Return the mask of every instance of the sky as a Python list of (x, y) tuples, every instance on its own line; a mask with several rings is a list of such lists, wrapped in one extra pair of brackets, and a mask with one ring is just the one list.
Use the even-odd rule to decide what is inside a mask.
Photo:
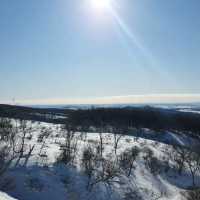
[(22, 0), (16, 1), (0, 0), (0, 103), (34, 104), (83, 103), (119, 103), (170, 102), (200, 101), (200, 11), (200, 0), (110, 0), (102, 5), (97, 1), (107, 1), (105, 0)]

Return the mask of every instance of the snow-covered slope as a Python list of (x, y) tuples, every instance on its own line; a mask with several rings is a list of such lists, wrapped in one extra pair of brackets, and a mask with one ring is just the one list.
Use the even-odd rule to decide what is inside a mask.
[[(99, 142), (99, 133), (84, 133), (84, 136), (77, 132), (77, 144), (78, 150), (74, 167), (55, 163), (57, 158), (61, 151), (61, 147), (64, 142), (64, 136), (58, 125), (43, 123), (35, 123), (30, 125), (33, 127), (32, 138), (27, 140), (27, 146), (35, 145), (35, 149), (27, 167), (20, 167), (10, 170), (7, 175), (15, 180), (15, 187), (11, 190), (8, 193), (20, 200), (67, 200), (65, 199), (74, 200), (124, 200), (127, 194), (137, 192), (143, 200), (152, 200), (156, 199), (163, 200), (184, 200), (184, 193), (186, 189), (192, 185), (192, 180), (188, 170), (185, 170), (181, 176), (178, 175), (176, 170), (170, 167), (167, 171), (161, 170), (159, 174), (154, 175), (146, 168), (143, 157), (144, 157), (144, 149), (150, 149), (158, 160), (167, 159), (166, 151), (170, 151), (172, 147), (168, 143), (177, 141), (177, 143), (183, 145), (188, 145), (187, 136), (179, 135), (172, 133), (165, 133), (161, 140), (156, 141), (155, 136), (151, 141), (151, 137), (129, 136), (124, 136), (120, 139), (117, 151), (118, 156), (128, 148), (131, 148), (137, 146), (141, 151), (141, 155), (137, 158), (133, 172), (130, 177), (120, 174), (119, 178), (115, 178), (116, 183), (110, 188), (101, 183), (99, 184), (91, 191), (86, 190), (87, 182), (87, 177), (83, 172), (81, 165), (83, 151), (85, 147), (94, 146)], [(115, 161), (116, 159), (114, 148), (114, 135), (109, 133), (102, 133), (104, 146), (103, 157), (111, 161)], [(48, 130), (50, 134), (45, 143), (38, 142), (39, 134)], [(145, 134), (140, 136), (151, 134), (149, 130), (144, 129)], [(196, 181), (200, 186), (200, 179), (197, 175)], [(0, 196), (0, 200), (4, 200), (3, 197)], [(44, 148), (40, 151), (43, 144)], [(6, 200), (13, 200), (12, 199), (4, 199)]]
[(16, 199), (15, 199), (7, 195), (6, 193), (0, 192), (0, 200), (18, 200)]

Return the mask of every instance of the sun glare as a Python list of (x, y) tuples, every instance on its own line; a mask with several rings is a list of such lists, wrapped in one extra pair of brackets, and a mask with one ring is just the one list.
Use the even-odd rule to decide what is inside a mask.
[(91, 6), (93, 10), (98, 11), (102, 11), (100, 12), (105, 11), (108, 9), (109, 9), (110, 5), (110, 0), (90, 0)]

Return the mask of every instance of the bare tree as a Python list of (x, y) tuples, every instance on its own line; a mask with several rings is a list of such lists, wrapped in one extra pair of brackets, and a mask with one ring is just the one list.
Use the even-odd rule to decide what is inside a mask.
[(73, 164), (76, 156), (77, 150), (77, 138), (75, 132), (75, 128), (73, 126), (69, 125), (65, 125), (63, 128), (65, 140), (65, 142), (62, 146), (61, 144), (61, 149), (62, 151), (59, 157), (58, 156), (58, 161), (64, 162), (66, 164)]
[(11, 165), (13, 161), (16, 157), (13, 151), (13, 147), (15, 144), (15, 130), (11, 122), (11, 120), (5, 119), (0, 119), (0, 185), (1, 189), (6, 187), (8, 186), (9, 188), (10, 184), (10, 180), (9, 182), (4, 176), (5, 172), (8, 170)]
[(0, 119), (0, 141), (9, 141), (11, 132), (12, 132), (13, 128), (13, 127), (10, 120), (9, 119), (1, 118)]
[(102, 163), (100, 168), (96, 168), (94, 173), (92, 181), (89, 186), (89, 190), (91, 191), (94, 187), (96, 185), (100, 183), (104, 184), (106, 188), (112, 189), (111, 188), (114, 183), (119, 183), (119, 181), (114, 178), (118, 178), (120, 175), (120, 171), (118, 166), (116, 162), (104, 159), (101, 160)]
[(37, 139), (38, 142), (41, 143), (45, 141), (50, 135), (52, 131), (51, 129), (42, 128), (42, 129)]
[(100, 156), (102, 158), (103, 157), (104, 143), (103, 138), (104, 140), (103, 131), (104, 130), (102, 125), (101, 127), (96, 130), (98, 130), (99, 140), (99, 145), (97, 147), (97, 152)]
[(197, 173), (200, 169), (200, 155), (197, 153), (191, 150), (188, 155), (186, 161), (188, 167), (190, 171), (192, 177), (192, 181), (194, 187), (195, 185), (195, 177)]
[(140, 152), (139, 148), (136, 146), (130, 149), (126, 149), (120, 156), (119, 162), (120, 166), (123, 170), (125, 170), (126, 173), (128, 177), (130, 176), (132, 171), (135, 167), (134, 164)]
[(13, 142), (13, 151), (17, 158), (16, 157), (15, 167), (17, 167), (20, 163), (21, 159), (25, 159), (24, 165), (25, 163), (26, 165), (30, 157), (28, 156), (31, 156), (30, 151), (31, 149), (31, 153), (33, 150), (35, 145), (29, 145), (29, 150), (27, 153), (27, 141), (25, 140), (29, 139), (30, 135), (31, 135), (33, 130), (32, 128), (33, 127), (28, 125), (27, 121), (23, 120), (20, 120), (19, 122), (19, 126), (16, 125), (16, 129), (15, 138)]
[(115, 126), (114, 128), (113, 126), (113, 130), (114, 134), (113, 132), (114, 142), (114, 147), (115, 155), (117, 155), (117, 153), (118, 145), (120, 141), (123, 137), (124, 136), (124, 132), (125, 130), (121, 127)]
[(7, 162), (7, 159), (6, 159), (8, 155), (7, 149), (5, 148), (1, 148), (0, 151), (0, 177), (4, 174), (10, 164), (11, 163)]
[(160, 171), (160, 165), (159, 161), (154, 155), (153, 151), (151, 149), (147, 148), (145, 149), (144, 150), (145, 155), (143, 157), (145, 162), (144, 162), (146, 167), (150, 170), (151, 173), (155, 175), (159, 173)]
[(188, 149), (184, 148), (186, 147), (177, 146), (173, 146), (173, 147), (170, 157), (171, 155), (172, 160), (175, 162), (178, 169), (179, 176), (180, 175), (181, 175), (184, 168), (185, 168), (186, 162), (188, 155)]
[(200, 198), (200, 189), (197, 189), (190, 191), (186, 194), (187, 198), (187, 200), (199, 200)]
[(84, 172), (88, 177), (87, 189), (89, 189), (92, 177), (94, 174), (93, 175), (95, 168), (95, 153), (91, 147), (90, 146), (86, 148), (85, 148), (83, 152), (82, 159), (82, 164)]
[[(39, 150), (37, 163), (38, 162), (40, 161), (41, 164), (45, 164), (47, 160), (48, 156), (46, 152), (46, 147), (49, 147), (46, 144), (47, 139), (49, 138), (52, 132), (52, 130), (50, 129), (42, 129), (40, 134), (39, 135), (37, 139), (38, 143), (41, 143), (40, 149)], [(57, 129), (58, 131), (58, 127), (56, 127)]]
[(26, 167), (30, 158), (33, 154), (32, 153), (35, 147), (35, 145), (31, 146), (32, 145), (29, 145), (29, 149), (28, 153), (24, 156), (25, 158), (25, 160), (23, 166)]
[(18, 158), (15, 164), (15, 168), (16, 167), (19, 165), (20, 161), (24, 156), (25, 150), (25, 140), (28, 133), (27, 125), (27, 121), (21, 120), (20, 122), (19, 129), (20, 132), (22, 134), (18, 136), (18, 143), (16, 148), (18, 149), (14, 149), (15, 153), (18, 154)]

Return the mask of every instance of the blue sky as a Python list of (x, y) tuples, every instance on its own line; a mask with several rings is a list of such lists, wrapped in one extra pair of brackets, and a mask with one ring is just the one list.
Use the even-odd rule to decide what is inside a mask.
[(102, 1), (100, 0), (34, 0), (30, 1), (24, 0), (14, 1), (0, 0), (0, 102), (10, 102), (14, 97), (18, 103), (33, 102), (54, 103), (74, 101), (81, 103), (86, 99), (99, 98), (104, 98), (135, 95), (158, 95), (158, 102), (160, 95), (164, 94), (169, 96), (185, 94), (193, 96), (198, 95), (200, 90), (200, 4), (200, 0), (110, 0), (109, 8), (100, 11), (91, 6), (91, 1)]

